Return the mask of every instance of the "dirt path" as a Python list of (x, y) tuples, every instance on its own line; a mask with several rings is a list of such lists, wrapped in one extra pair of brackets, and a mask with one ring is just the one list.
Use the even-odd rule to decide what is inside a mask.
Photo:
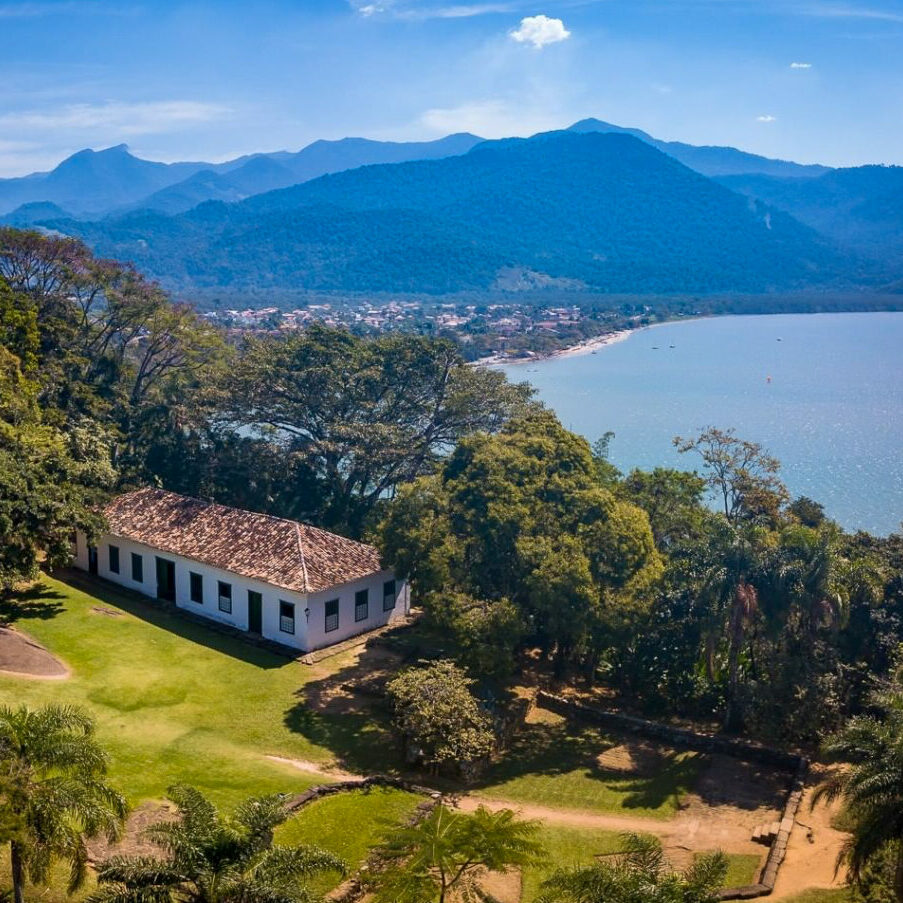
[(810, 810), (813, 789), (809, 789), (804, 796), (790, 840), (785, 860), (778, 874), (778, 879), (771, 899), (786, 899), (811, 888), (835, 888), (843, 885), (845, 877), (844, 868), (834, 875), (837, 858), (848, 835), (833, 828), (830, 823), (838, 807), (821, 804)]
[(281, 764), (288, 765), (296, 769), (336, 781), (363, 781), (364, 777), (308, 760), (304, 760), (271, 755), (266, 755), (265, 759)]
[(484, 806), (491, 811), (498, 811), (504, 809), (513, 809), (524, 818), (538, 820), (572, 827), (622, 832), (651, 833), (665, 833), (664, 828), (670, 823), (647, 818), (564, 810), (481, 797), (477, 795), (468, 795), (458, 798), (457, 805), (460, 810), (469, 813), (474, 811), (480, 806)]
[(752, 841), (750, 831), (746, 825), (737, 821), (735, 812), (713, 810), (702, 812), (692, 806), (667, 820), (625, 815), (564, 810), (468, 795), (460, 798), (457, 804), (462, 811), (471, 812), (482, 804), (493, 811), (508, 808), (513, 809), (525, 818), (582, 829), (624, 833), (653, 834), (659, 838), (668, 857), (676, 867), (685, 867), (691, 863), (696, 852), (720, 849), (729, 854), (748, 854), (761, 856), (763, 864), (767, 848)]

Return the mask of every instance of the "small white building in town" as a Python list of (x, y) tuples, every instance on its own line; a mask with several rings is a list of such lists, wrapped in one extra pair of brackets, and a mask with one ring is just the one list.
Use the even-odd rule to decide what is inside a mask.
[(386, 625), (407, 615), (410, 605), (408, 586), (382, 565), (376, 548), (302, 523), (207, 502), (166, 491), (148, 488), (118, 496), (103, 509), (109, 530), (91, 547), (82, 533), (76, 536), (75, 565), (83, 570), (194, 613), (305, 652), (325, 647)]

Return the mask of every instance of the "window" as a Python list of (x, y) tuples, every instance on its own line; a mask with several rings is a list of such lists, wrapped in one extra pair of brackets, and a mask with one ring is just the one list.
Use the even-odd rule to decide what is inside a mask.
[(329, 632), (337, 630), (339, 626), (339, 600), (335, 599), (326, 602), (324, 607), (325, 611), (325, 632)]
[(120, 564), (119, 547), (111, 544), (108, 549), (109, 563), (109, 569), (111, 573), (120, 574)]
[(295, 630), (295, 604), (280, 600), (279, 627), (280, 631), (286, 633), (294, 634)]
[(355, 621), (358, 622), (368, 619), (368, 590), (364, 589), (355, 593)]
[(139, 582), (143, 582), (143, 557), (137, 553), (131, 553), (131, 572), (132, 580)]
[(198, 604), (203, 604), (203, 579), (202, 575), (194, 572), (190, 572), (190, 600)]
[(218, 607), (221, 612), (232, 614), (232, 588), (231, 584), (222, 581), (218, 581)]
[(396, 580), (391, 580), (384, 583), (383, 596), (383, 611), (389, 611), (395, 608), (396, 604)]

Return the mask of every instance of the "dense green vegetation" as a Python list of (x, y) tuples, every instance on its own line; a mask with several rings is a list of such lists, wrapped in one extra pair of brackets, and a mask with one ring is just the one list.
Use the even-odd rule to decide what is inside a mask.
[(900, 239), (903, 216), (903, 167), (893, 166), (869, 165), (831, 171), (813, 179), (784, 178), (752, 174), (729, 176), (718, 180), (731, 189), (755, 198), (784, 211), (842, 244), (875, 258), (894, 261), (898, 266), (903, 252), (903, 244)]
[(462, 156), (353, 169), (232, 204), (209, 202), (174, 217), (145, 210), (93, 223), (57, 219), (44, 224), (84, 239), (100, 253), (131, 260), (173, 287), (290, 287), (301, 285), (310, 290), (447, 292), (492, 289), (500, 273), (512, 269), (541, 276), (554, 287), (587, 288), (612, 292), (674, 292), (769, 291), (874, 281), (856, 261), (787, 215), (737, 195), (629, 134), (553, 132), (531, 138), (484, 142)]

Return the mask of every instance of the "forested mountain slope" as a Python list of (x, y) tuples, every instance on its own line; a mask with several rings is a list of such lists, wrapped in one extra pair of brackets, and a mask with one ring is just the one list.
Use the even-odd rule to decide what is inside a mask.
[(268, 285), (294, 288), (436, 292), (493, 288), (502, 269), (541, 273), (562, 285), (610, 291), (759, 291), (832, 284), (855, 276), (857, 264), (796, 220), (734, 193), (628, 134), (553, 132), (530, 138), (483, 142), (464, 155), (437, 160), (362, 167), (257, 196), (237, 204), (209, 203), (174, 218), (144, 212), (92, 224), (53, 220), (48, 225), (83, 237), (102, 254), (131, 260), (171, 285), (221, 286)]

